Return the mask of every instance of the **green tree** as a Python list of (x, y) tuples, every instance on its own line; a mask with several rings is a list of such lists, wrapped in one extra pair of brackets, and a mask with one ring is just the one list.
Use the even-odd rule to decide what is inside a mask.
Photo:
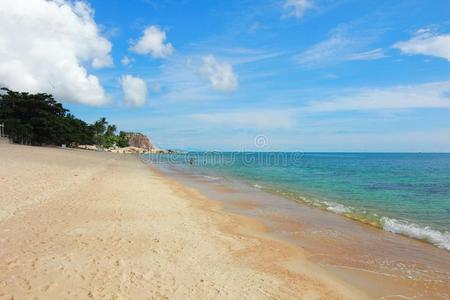
[(101, 118), (93, 124), (94, 132), (94, 139), (96, 144), (99, 145), (103, 145), (104, 143), (104, 136), (107, 128), (108, 122), (105, 120), (107, 119), (103, 117)]
[(117, 144), (117, 138), (115, 134), (115, 133), (117, 129), (115, 125), (108, 125), (106, 131), (104, 135), (103, 144), (103, 145), (105, 148), (109, 148)]
[(105, 148), (109, 148), (117, 144), (118, 137), (115, 134), (115, 133), (117, 129), (116, 125), (110, 124), (107, 122), (106, 118), (102, 117), (97, 121), (93, 124), (94, 132), (94, 139), (96, 144)]
[(60, 119), (65, 117), (67, 110), (59, 103), (55, 101), (51, 95), (42, 93), (36, 94), (22, 93), (3, 88), (6, 93), (0, 95), (0, 118), (1, 122), (5, 123), (6, 128), (11, 139), (15, 142), (26, 144), (54, 144), (59, 142), (59, 138), (65, 129), (60, 124)]
[(117, 142), (117, 145), (120, 147), (128, 147), (129, 145), (128, 137), (126, 132), (120, 130)]
[(77, 118), (54, 99), (52, 95), (43, 93), (33, 94), (12, 91), (2, 87), (0, 95), (0, 123), (4, 123), (6, 128), (7, 133), (12, 140), (17, 143), (39, 145), (59, 145), (96, 144), (107, 148), (118, 144), (123, 145), (128, 144), (125, 133), (121, 133), (116, 137), (117, 126), (107, 123), (107, 119), (103, 117), (91, 125)]

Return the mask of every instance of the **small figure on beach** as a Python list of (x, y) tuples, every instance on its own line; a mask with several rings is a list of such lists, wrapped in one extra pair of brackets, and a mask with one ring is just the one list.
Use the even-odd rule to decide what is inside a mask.
[(193, 165), (195, 161), (194, 158), (190, 158), (189, 160), (189, 164), (192, 165)]

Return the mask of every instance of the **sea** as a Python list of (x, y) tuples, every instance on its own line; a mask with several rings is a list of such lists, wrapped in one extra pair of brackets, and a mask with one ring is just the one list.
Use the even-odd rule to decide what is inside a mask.
[(288, 152), (190, 152), (182, 154), (148, 154), (144, 158), (154, 164), (194, 174), (210, 181), (237, 180), (253, 188), (277, 195), (294, 202), (301, 203), (370, 225), (386, 231), (423, 241), (450, 252), (450, 153), (310, 153)]

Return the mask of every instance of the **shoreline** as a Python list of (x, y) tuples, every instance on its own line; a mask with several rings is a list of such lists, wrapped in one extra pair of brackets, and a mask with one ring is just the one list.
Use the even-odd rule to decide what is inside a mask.
[[(352, 299), (355, 295), (358, 299), (371, 299), (364, 291), (354, 290), (353, 286), (338, 279), (321, 268), (305, 259), (308, 254), (305, 250), (294, 245), (284, 240), (270, 234), (270, 228), (258, 219), (227, 210), (225, 205), (219, 201), (209, 198), (197, 189), (187, 186), (168, 176), (150, 164), (146, 164), (152, 171), (159, 176), (177, 193), (181, 196), (190, 198), (193, 206), (200, 210), (205, 211), (208, 215), (213, 214), (219, 216), (219, 220), (216, 219), (217, 224), (222, 232), (244, 239), (246, 238), (259, 240), (260, 244), (252, 249), (238, 250), (232, 247), (229, 248), (229, 252), (234, 254), (241, 262), (247, 264), (251, 256), (254, 256), (251, 263), (253, 267), (264, 272), (277, 273), (283, 276), (295, 278), (298, 273), (303, 273), (305, 268), (320, 276), (308, 274), (320, 282), (324, 280), (338, 291), (345, 291), (346, 297), (351, 296)], [(268, 262), (267, 267), (263, 262)]]
[[(253, 192), (246, 182), (241, 185), (237, 180), (229, 180), (225, 183), (207, 179), (199, 179), (198, 174), (173, 169), (169, 172), (164, 168), (162, 174), (198, 190), (209, 198), (222, 203), (223, 207), (227, 212), (250, 217), (266, 225), (266, 230), (272, 238), (283, 240), (319, 255), (309, 255), (311, 259), (336, 275), (349, 283), (356, 282), (359, 288), (372, 287), (369, 295), (374, 298), (394, 296), (412, 297), (419, 293), (423, 295), (417, 299), (426, 299), (431, 296), (444, 299), (450, 292), (446, 284), (450, 284), (450, 255), (445, 249), (441, 249), (424, 241), (388, 232), (356, 220), (302, 203), (289, 200), (262, 190)], [(275, 216), (268, 213), (258, 213), (258, 210), (277, 210), (278, 201), (284, 201), (295, 205), (287, 205), (292, 209), (304, 206), (317, 219), (305, 221), (291, 216), (287, 219), (288, 209), (283, 210)], [(349, 235), (350, 239), (343, 236), (344, 241), (326, 237), (321, 239), (321, 243), (314, 241), (317, 237), (306, 236), (300, 232), (313, 227), (311, 231), (322, 232), (326, 235)], [(347, 261), (338, 256), (355, 255), (359, 258), (354, 261)], [(326, 247), (336, 248), (337, 253), (328, 253), (322, 250)], [(371, 251), (371, 247), (386, 247), (385, 251)], [(337, 230), (333, 230), (330, 224), (340, 224)], [(298, 211), (303, 218), (308, 219), (307, 214)], [(384, 282), (385, 289), (380, 289), (379, 282)], [(358, 235), (352, 236), (353, 229), (359, 231)], [(258, 193), (253, 199), (249, 194)], [(371, 245), (362, 247), (358, 243)], [(359, 242), (348, 241), (353, 238)], [(270, 202), (263, 199), (265, 198), (271, 198)], [(374, 237), (367, 239), (365, 235)]]
[[(437, 228), (433, 225), (416, 222), (381, 211), (376, 211), (348, 204), (344, 204), (336, 200), (332, 200), (316, 195), (306, 194), (305, 191), (301, 192), (278, 187), (269, 183), (253, 180), (246, 178), (242, 178), (214, 170), (197, 170), (194, 168), (192, 172), (211, 181), (219, 181), (226, 178), (242, 182), (256, 189), (304, 205), (321, 210), (325, 212), (330, 212), (357, 222), (368, 225), (381, 230), (399, 235), (422, 242), (430, 244), (436, 247), (450, 252), (450, 233), (441, 227)], [(172, 166), (173, 170), (178, 169), (178, 171), (189, 173), (192, 170)], [(155, 165), (170, 165), (172, 161), (169, 158), (169, 163), (165, 162), (159, 162)]]
[(450, 252), (450, 238), (447, 232), (443, 232), (429, 227), (420, 225), (407, 221), (399, 220), (391, 217), (381, 216), (375, 216), (373, 213), (369, 214), (356, 213), (350, 210), (354, 208), (338, 203), (322, 201), (315, 201), (305, 200), (309, 197), (301, 196), (289, 196), (289, 195), (261, 187), (256, 187), (252, 185), (256, 188), (260, 189), (265, 192), (274, 194), (303, 205), (307, 205), (325, 212), (330, 212), (357, 222), (366, 225), (388, 232), (396, 234), (407, 238), (422, 242)]
[(5, 189), (0, 200), (3, 207), (9, 207), (11, 213), (0, 218), (0, 241), (5, 247), (0, 247), (0, 297), (5, 298), (153, 298), (245, 298), (252, 299), (281, 298), (286, 299), (303, 298), (364, 299), (369, 298), (365, 292), (339, 279), (332, 273), (305, 258), (305, 253), (301, 248), (265, 235), (266, 226), (248, 217), (228, 213), (219, 204), (190, 188), (176, 184), (152, 171), (135, 157), (86, 151), (9, 145), (0, 146), (1, 161), (0, 178)]

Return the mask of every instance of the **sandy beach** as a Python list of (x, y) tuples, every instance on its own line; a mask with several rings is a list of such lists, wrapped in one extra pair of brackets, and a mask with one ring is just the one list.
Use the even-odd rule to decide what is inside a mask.
[[(31, 298), (64, 299), (105, 298), (109, 299), (176, 298), (234, 298), (261, 299), (265, 298), (340, 299), (363, 299), (367, 297), (364, 292), (350, 286), (315, 264), (306, 260), (302, 249), (264, 236), (264, 226), (248, 218), (225, 212), (219, 204), (205, 198), (197, 192), (165, 178), (131, 155), (111, 154), (77, 150), (69, 150), (11, 145), (0, 145), (1, 210), (0, 221), (0, 298), (5, 299), (27, 299)], [(297, 267), (287, 267), (288, 263)]]

